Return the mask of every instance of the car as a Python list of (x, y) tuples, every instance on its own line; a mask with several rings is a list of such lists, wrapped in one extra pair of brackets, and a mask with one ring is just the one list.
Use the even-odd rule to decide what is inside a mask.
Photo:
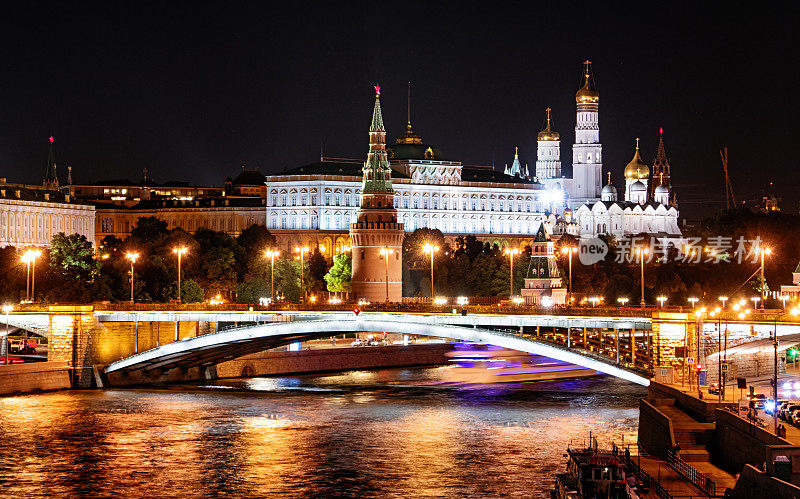
[(365, 340), (358, 339), (352, 342), (351, 343), (351, 347), (356, 347), (367, 346), (368, 344), (369, 343)]
[(779, 405), (777, 413), (779, 419), (786, 421), (786, 418), (788, 414), (788, 408), (794, 406), (800, 409), (800, 405), (796, 402), (790, 401), (785, 401), (780, 404)]
[(800, 409), (792, 412), (791, 412), (789, 417), (788, 422), (794, 426), (798, 427), (799, 424), (800, 426)]
[(750, 394), (745, 397), (746, 400), (754, 402), (755, 408), (763, 410), (767, 399), (766, 395), (762, 393), (753, 393), (755, 394)]

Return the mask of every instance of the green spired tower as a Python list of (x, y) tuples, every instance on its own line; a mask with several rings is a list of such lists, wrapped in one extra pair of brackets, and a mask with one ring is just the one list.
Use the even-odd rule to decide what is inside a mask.
[(387, 301), (402, 302), (402, 242), (404, 234), (403, 224), (397, 222), (397, 213), (394, 207), (394, 194), (391, 181), (391, 172), (386, 151), (386, 136), (380, 106), (380, 85), (375, 85), (375, 103), (369, 133), (369, 150), (362, 170), (363, 174), (359, 209), (357, 213), (357, 222), (350, 225), (350, 232), (352, 252), (352, 290), (356, 297), (372, 302)]

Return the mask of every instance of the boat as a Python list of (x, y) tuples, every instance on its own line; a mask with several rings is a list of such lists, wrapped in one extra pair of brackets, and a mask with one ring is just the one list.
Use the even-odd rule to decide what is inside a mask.
[(449, 381), (464, 383), (497, 383), (558, 380), (588, 377), (599, 374), (594, 370), (541, 356), (481, 343), (461, 342), (455, 344), (454, 349), (446, 354), (455, 368), (448, 371)]
[(590, 437), (590, 447), (582, 449), (567, 448), (568, 463), (566, 472), (556, 475), (555, 487), (551, 492), (551, 499), (631, 499), (640, 497), (628, 485), (626, 481), (626, 469), (624, 460), (615, 449), (610, 451), (597, 449), (597, 440)]

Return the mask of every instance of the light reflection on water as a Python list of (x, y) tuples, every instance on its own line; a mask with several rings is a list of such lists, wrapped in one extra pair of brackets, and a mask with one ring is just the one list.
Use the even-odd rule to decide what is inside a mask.
[(608, 377), (574, 381), (465, 387), (442, 384), (443, 369), (389, 369), (322, 376), (221, 381), (204, 387), (183, 386), (160, 390), (78, 391), (0, 398), (0, 486), (4, 495), (151, 496), (205, 496), (210, 495), (308, 497), (383, 497), (544, 496), (565, 464), (562, 454), (570, 441), (578, 445), (587, 439), (590, 430), (599, 434), (600, 445), (635, 441), (641, 387)]

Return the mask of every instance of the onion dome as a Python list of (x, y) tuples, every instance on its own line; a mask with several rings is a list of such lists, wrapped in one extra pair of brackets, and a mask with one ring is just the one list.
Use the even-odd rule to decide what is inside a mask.
[(647, 179), (650, 173), (649, 168), (642, 160), (639, 151), (639, 140), (637, 137), (636, 142), (636, 150), (633, 159), (626, 165), (624, 172), (625, 179)]
[(617, 190), (613, 185), (609, 184), (605, 186), (604, 186), (601, 192), (601, 197), (610, 196), (617, 196)]
[(664, 194), (669, 195), (669, 190), (663, 185), (659, 185), (655, 188), (654, 193), (657, 194)]
[(539, 132), (537, 141), (557, 141), (561, 139), (559, 133), (551, 129), (551, 109), (547, 107), (546, 112), (546, 125), (545, 129)]
[(646, 192), (646, 186), (640, 181), (638, 180), (632, 184), (631, 185), (630, 189), (631, 193)]
[(585, 61), (584, 83), (583, 85), (576, 94), (576, 103), (580, 104), (591, 103), (599, 103), (599, 92), (591, 87), (590, 68), (590, 61)]

